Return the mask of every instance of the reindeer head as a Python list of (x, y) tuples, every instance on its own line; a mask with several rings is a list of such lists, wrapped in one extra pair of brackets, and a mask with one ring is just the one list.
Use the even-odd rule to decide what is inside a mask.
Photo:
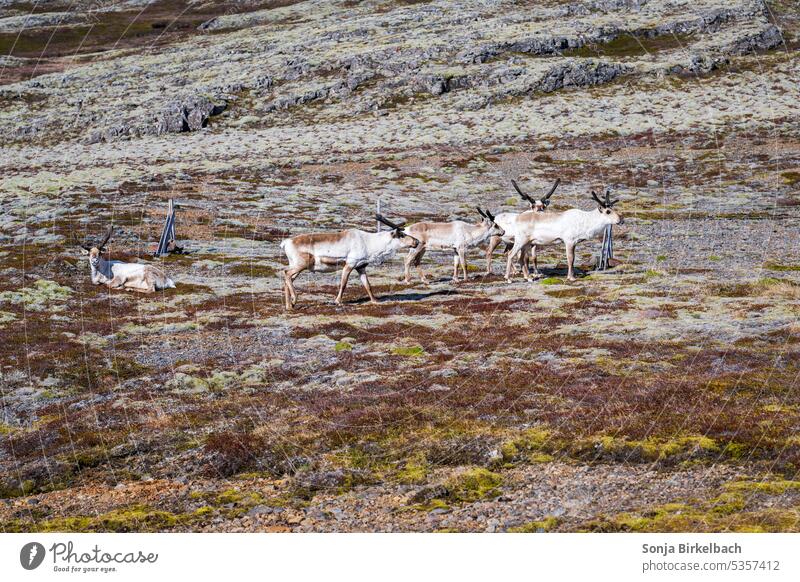
[(610, 189), (607, 188), (604, 199), (601, 199), (593, 189), (591, 192), (592, 197), (598, 205), (598, 211), (601, 215), (604, 222), (608, 224), (616, 225), (620, 225), (624, 223), (623, 217), (616, 212), (613, 208), (614, 205), (619, 202), (619, 199), (611, 200), (610, 193)]
[(96, 268), (100, 262), (101, 256), (105, 249), (105, 247), (109, 240), (113, 232), (113, 227), (109, 227), (108, 231), (102, 240), (97, 244), (91, 247), (85, 244), (78, 245), (87, 253), (88, 253), (90, 265)]
[(530, 209), (539, 212), (544, 212), (550, 204), (550, 199), (560, 183), (560, 178), (558, 178), (553, 185), (548, 193), (539, 199), (535, 199), (521, 190), (515, 180), (511, 180), (513, 186), (519, 195), (530, 204)]
[(505, 235), (505, 230), (495, 222), (495, 217), (488, 209), (484, 211), (479, 207), (476, 207), (477, 212), (482, 216), (482, 224), (488, 229), (488, 237), (499, 236), (501, 237)]
[(407, 234), (403, 229), (403, 224), (397, 224), (387, 219), (380, 214), (376, 214), (375, 216), (377, 220), (390, 228), (392, 232), (392, 246), (394, 249), (407, 248), (416, 248), (419, 244), (419, 240), (412, 236)]

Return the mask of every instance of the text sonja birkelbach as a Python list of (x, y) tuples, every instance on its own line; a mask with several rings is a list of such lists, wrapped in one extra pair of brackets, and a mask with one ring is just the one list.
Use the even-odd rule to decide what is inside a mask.
[(743, 553), (741, 545), (737, 543), (729, 544), (720, 544), (713, 541), (708, 543), (688, 543), (666, 544), (642, 544), (642, 554), (657, 554), (665, 556), (672, 554), (694, 555), (703, 554), (716, 555), (721, 554), (726, 555)]
[(107, 550), (96, 544), (88, 549), (76, 548), (72, 541), (54, 543), (49, 549), (49, 553), (52, 557), (53, 570), (57, 572), (101, 572), (108, 573), (118, 571), (124, 566), (154, 564), (160, 556), (156, 553), (139, 550)]

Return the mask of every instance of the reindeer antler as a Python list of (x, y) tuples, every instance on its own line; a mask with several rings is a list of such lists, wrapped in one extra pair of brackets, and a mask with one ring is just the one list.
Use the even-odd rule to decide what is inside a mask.
[(534, 203), (534, 202), (531, 197), (523, 192), (518, 185), (514, 179), (511, 179), (511, 182), (514, 188), (521, 197), (529, 202)]
[(399, 230), (403, 228), (403, 223), (399, 224), (394, 223), (381, 215), (376, 213), (375, 217), (378, 221), (395, 230)]
[(592, 198), (602, 207), (605, 207), (605, 202), (598, 197), (597, 193), (593, 190), (592, 189), (591, 194)]
[(105, 236), (102, 240), (97, 246), (98, 249), (102, 251), (108, 242), (112, 235), (113, 231), (113, 226), (110, 226)]
[(91, 247), (84, 242), (80, 242), (74, 231), (72, 232), (71, 233), (71, 237), (74, 245), (84, 249), (84, 250), (89, 251)]
[(475, 207), (477, 211), (482, 217), (487, 218), (487, 215), (482, 211), (480, 207), (477, 206)]
[(494, 223), (495, 221), (495, 216), (487, 209), (486, 208), (485, 214), (488, 219)]
[(553, 194), (559, 185), (561, 180), (560, 178), (557, 178), (547, 195), (544, 196), (542, 200), (546, 201), (550, 200), (549, 199)]

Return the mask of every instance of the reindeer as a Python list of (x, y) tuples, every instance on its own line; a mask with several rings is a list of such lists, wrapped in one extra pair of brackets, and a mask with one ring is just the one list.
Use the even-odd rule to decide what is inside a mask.
[[(513, 186), (522, 199), (529, 203), (530, 209), (522, 213), (502, 213), (496, 216), (497, 223), (505, 230), (505, 236), (491, 236), (486, 253), (487, 266), (485, 274), (489, 275), (492, 271), (491, 266), (493, 253), (500, 243), (504, 242), (506, 246), (505, 250), (506, 254), (513, 246), (514, 240), (514, 231), (518, 221), (521, 216), (532, 213), (541, 213), (546, 211), (551, 201), (550, 199), (560, 183), (559, 177), (546, 195), (539, 199), (535, 199), (523, 192), (515, 181), (511, 180)], [(530, 255), (527, 250), (520, 255), (520, 267), (524, 262), (529, 268)], [(538, 268), (535, 244), (531, 248), (534, 267), (534, 273), (538, 275)]]
[(458, 220), (446, 223), (438, 222), (420, 222), (404, 229), (405, 233), (411, 235), (421, 243), (416, 247), (410, 250), (405, 260), (404, 271), (406, 284), (411, 282), (410, 271), (412, 264), (417, 268), (422, 283), (428, 282), (420, 265), (423, 256), (428, 249), (453, 250), (453, 281), (458, 282), (458, 267), (461, 266), (463, 280), (467, 281), (465, 253), (468, 248), (481, 244), (491, 237), (502, 237), (505, 231), (495, 222), (495, 218), (489, 210), (484, 211), (477, 207), (476, 208), (482, 219), (477, 225)]
[[(568, 268), (568, 281), (575, 281), (574, 272), (574, 251), (577, 243), (595, 237), (604, 231), (607, 225), (624, 224), (624, 219), (612, 208), (620, 199), (612, 200), (608, 189), (603, 200), (598, 197), (595, 191), (590, 192), (598, 206), (596, 210), (571, 209), (556, 213), (523, 213), (518, 220), (514, 235), (514, 243), (507, 259), (505, 278), (510, 284), (512, 273), (512, 261), (519, 253), (523, 253), (527, 247), (533, 244), (549, 244), (559, 239), (565, 244)], [(526, 280), (530, 281), (528, 266), (523, 263), (523, 273)]]
[(403, 225), (394, 223), (377, 213), (376, 220), (390, 227), (389, 231), (372, 233), (356, 229), (351, 229), (330, 233), (317, 233), (303, 234), (282, 240), (280, 245), (289, 260), (289, 268), (284, 271), (284, 296), (286, 309), (291, 310), (296, 303), (297, 297), (292, 281), (304, 270), (317, 271), (334, 271), (339, 265), (343, 266), (341, 279), (335, 304), (340, 305), (347, 282), (353, 269), (359, 273), (361, 281), (372, 303), (377, 303), (366, 274), (366, 269), (369, 264), (383, 261), (402, 248), (414, 248), (420, 243), (417, 239), (403, 232)]
[(102, 256), (106, 245), (114, 232), (111, 226), (100, 243), (91, 247), (83, 244), (79, 245), (88, 253), (92, 284), (96, 285), (103, 284), (112, 289), (118, 289), (122, 288), (133, 291), (148, 293), (169, 288), (175, 288), (175, 284), (162, 270), (155, 266), (135, 263), (127, 263), (119, 261), (107, 260)]

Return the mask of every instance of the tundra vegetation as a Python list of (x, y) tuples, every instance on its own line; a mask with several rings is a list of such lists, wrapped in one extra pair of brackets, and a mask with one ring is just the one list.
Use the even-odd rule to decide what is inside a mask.
[[(139, 3), (23, 0), (0, 6), (0, 241), (0, 531), (798, 531), (800, 488), (800, 238), (800, 85), (798, 1), (704, 0), (435, 1), (347, 0)], [(400, 281), (403, 255), (368, 270), (377, 304), (357, 284), (334, 306), (339, 273), (303, 275), (295, 282), (302, 299), (289, 314), (284, 310), (282, 239), (306, 233), (375, 228), (376, 200), (385, 215), (404, 222), (474, 220), (476, 204), (497, 215), (529, 209), (510, 186), (512, 178), (534, 197), (562, 180), (547, 212), (597, 209), (589, 194), (610, 187), (625, 225), (614, 227), (616, 266), (606, 272), (591, 272), (599, 240), (576, 247), (576, 282), (569, 282), (563, 245), (537, 246), (539, 281), (485, 276), (481, 248), (467, 252), (467, 280), (452, 284), (452, 250), (425, 254), (429, 283)], [(157, 265), (177, 286), (145, 296), (93, 285), (75, 239), (95, 245), (113, 224), (108, 259)], [(177, 237), (189, 254), (152, 259), (169, 197), (178, 201)]]

